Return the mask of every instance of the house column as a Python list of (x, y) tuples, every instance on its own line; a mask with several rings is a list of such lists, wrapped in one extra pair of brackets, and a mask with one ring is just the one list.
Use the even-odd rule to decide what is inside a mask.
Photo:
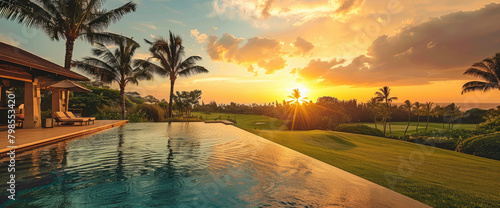
[(60, 90), (56, 89), (51, 91), (52, 93), (52, 104), (51, 109), (53, 118), (55, 116), (55, 112), (64, 111), (62, 103), (63, 105), (62, 95), (64, 92)]
[(33, 82), (25, 82), (24, 104), (25, 114), (24, 112), (25, 119), (24, 117), (23, 127), (26, 128), (31, 128), (40, 127), (41, 125), (41, 114), (40, 107), (41, 109), (40, 102), (41, 101), (40, 94), (40, 89), (37, 82), (38, 80), (35, 78)]

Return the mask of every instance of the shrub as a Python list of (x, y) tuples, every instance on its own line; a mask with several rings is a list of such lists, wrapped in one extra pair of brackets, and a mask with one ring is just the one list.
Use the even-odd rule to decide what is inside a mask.
[(493, 159), (500, 160), (500, 132), (497, 132), (488, 134), (476, 136), (463, 141), (457, 146), (456, 151), (465, 153), (479, 156)]
[(126, 115), (126, 119), (130, 121), (128, 122), (141, 122), (146, 121), (146, 116), (144, 112), (140, 111), (138, 112), (131, 112)]
[(338, 131), (345, 132), (360, 134), (376, 136), (384, 136), (382, 131), (378, 129), (372, 128), (368, 126), (359, 124), (357, 125), (352, 125), (342, 124), (344, 125), (339, 125), (336, 130)]
[(487, 121), (480, 124), (479, 123), (478, 129), (493, 129), (497, 131), (500, 131), (500, 116), (495, 117)]
[(425, 132), (421, 132), (415, 133), (410, 136), (414, 137), (418, 137), (422, 136), (431, 137), (445, 137), (457, 139), (460, 138), (467, 139), (474, 136), (486, 134), (493, 132), (491, 130), (481, 129), (448, 129), (444, 130), (434, 129), (433, 130)]
[(121, 108), (118, 106), (114, 106), (116, 107), (110, 106), (105, 105), (100, 108), (97, 109), (97, 113), (96, 113), (91, 116), (95, 117), (98, 120), (120, 120), (121, 118)]
[(162, 121), (165, 117), (166, 113), (164, 109), (157, 105), (151, 104), (139, 104), (141, 105), (137, 105), (137, 110), (142, 112), (145, 114), (145, 118), (149, 121), (152, 121), (157, 122)]
[(456, 138), (449, 137), (443, 136), (437, 136), (435, 137), (431, 136), (410, 136), (403, 139), (402, 140), (411, 142), (421, 144), (432, 146), (444, 149), (453, 150), (455, 150), (458, 144), (462, 141), (463, 141), (462, 137)]

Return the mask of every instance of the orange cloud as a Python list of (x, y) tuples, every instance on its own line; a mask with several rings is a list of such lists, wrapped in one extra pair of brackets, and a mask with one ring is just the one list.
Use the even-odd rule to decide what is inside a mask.
[(314, 45), (311, 43), (300, 37), (297, 37), (295, 41), (291, 43), (291, 44), (297, 48), (297, 50), (295, 54), (300, 55), (305, 55), (314, 48)]
[(325, 86), (343, 85), (372, 86), (386, 84), (407, 86), (412, 85), (427, 84), (433, 81), (458, 80), (465, 78), (462, 74), (466, 68), (475, 62), (491, 56), (500, 49), (500, 27), (498, 27), (498, 19), (500, 19), (500, 4), (490, 4), (479, 10), (467, 12), (457, 12), (442, 16), (438, 18), (433, 18), (426, 22), (404, 28), (398, 33), (392, 36), (380, 36), (372, 42), (365, 55), (361, 55), (355, 58), (349, 64), (335, 66), (326, 61), (311, 60), (307, 66), (302, 69), (297, 70), (299, 75), (306, 81), (320, 81)]
[(247, 71), (256, 72), (255, 65), (265, 70), (265, 74), (271, 74), (278, 70), (282, 70), (286, 65), (286, 60), (281, 57), (288, 54), (282, 50), (283, 46), (278, 40), (259, 37), (255, 37), (248, 39), (246, 43), (240, 46), (240, 43), (244, 40), (241, 38), (237, 38), (230, 34), (226, 33), (220, 38), (217, 36), (210, 36), (208, 37), (206, 46), (208, 55), (212, 60), (239, 64), (249, 69)]

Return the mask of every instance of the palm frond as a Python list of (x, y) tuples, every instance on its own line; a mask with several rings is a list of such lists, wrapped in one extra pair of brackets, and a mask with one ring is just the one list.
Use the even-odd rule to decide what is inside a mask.
[(130, 1), (119, 7), (115, 9), (108, 11), (102, 11), (97, 13), (93, 15), (92, 20), (89, 21), (88, 25), (93, 28), (96, 29), (102, 29), (108, 27), (110, 23), (114, 23), (121, 19), (124, 15), (135, 11), (137, 6), (136, 3)]
[(192, 67), (182, 69), (182, 70), (177, 73), (181, 76), (182, 76), (186, 77), (192, 75), (202, 73), (208, 73), (209, 71), (205, 68), (202, 66), (190, 66)]

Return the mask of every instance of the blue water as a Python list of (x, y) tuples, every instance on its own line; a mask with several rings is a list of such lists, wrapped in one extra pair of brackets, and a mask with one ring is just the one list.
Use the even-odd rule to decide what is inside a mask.
[[(361, 206), (376, 205), (380, 194), (395, 199), (403, 197), (328, 165), (232, 126), (217, 124), (189, 123), (133, 123), (93, 135), (56, 144), (24, 152), (17, 160), (16, 176), (17, 184), (16, 200), (7, 200), (6, 191), (0, 202), (1, 207), (285, 207)], [(0, 171), (0, 190), (6, 190), (7, 171)], [(6, 167), (7, 162), (3, 160), (2, 168)], [(383, 204), (387, 200), (380, 200)]]

